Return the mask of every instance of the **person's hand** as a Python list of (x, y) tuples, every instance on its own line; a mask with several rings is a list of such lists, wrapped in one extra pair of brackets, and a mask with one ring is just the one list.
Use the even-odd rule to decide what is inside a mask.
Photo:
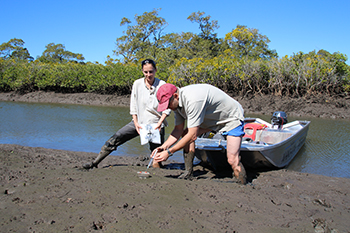
[(134, 122), (135, 128), (137, 131), (139, 135), (140, 133), (140, 129), (142, 129), (141, 125), (137, 122), (135, 120)]
[(157, 162), (162, 162), (167, 160), (169, 156), (168, 152), (165, 150), (162, 151), (157, 153), (156, 153), (154, 157), (154, 161)]
[(164, 150), (161, 146), (159, 147), (158, 147), (152, 151), (152, 152), (150, 156), (151, 158), (155, 158), (156, 153), (158, 153)]
[(162, 123), (160, 122), (158, 122), (155, 128), (156, 130), (157, 128), (160, 132), (161, 128)]
[(165, 119), (167, 116), (167, 114), (163, 113), (156, 126), (155, 129), (158, 129), (160, 132), (162, 124)]

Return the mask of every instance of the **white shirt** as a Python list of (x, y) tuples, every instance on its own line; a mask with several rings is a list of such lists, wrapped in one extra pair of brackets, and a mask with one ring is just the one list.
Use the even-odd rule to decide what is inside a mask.
[(182, 123), (187, 119), (187, 127), (190, 128), (199, 126), (200, 128), (209, 129), (218, 132), (230, 131), (240, 125), (240, 121), (244, 121), (244, 112), (242, 106), (235, 100), (221, 90), (209, 84), (194, 84), (179, 89), (179, 107), (175, 113), (175, 125), (178, 125)]
[[(158, 122), (163, 112), (168, 115), (172, 112), (168, 109), (162, 112), (157, 112), (158, 102), (156, 96), (157, 91), (161, 85), (165, 84), (165, 81), (155, 78), (154, 82), (150, 89), (148, 89), (145, 83), (145, 78), (141, 78), (134, 81), (131, 94), (130, 103), (130, 115), (137, 115), (139, 125), (140, 124), (147, 124), (158, 123)], [(165, 120), (161, 126), (167, 126), (167, 122)]]

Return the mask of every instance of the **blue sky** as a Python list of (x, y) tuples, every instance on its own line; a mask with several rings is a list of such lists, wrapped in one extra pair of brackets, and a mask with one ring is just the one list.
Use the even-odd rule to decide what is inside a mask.
[(125, 17), (134, 21), (135, 14), (140, 15), (160, 7), (159, 16), (164, 18), (168, 23), (165, 33), (173, 33), (190, 32), (199, 33), (198, 24), (190, 22), (187, 18), (191, 13), (199, 11), (204, 12), (214, 20), (218, 20), (220, 28), (215, 31), (221, 39), (239, 24), (258, 29), (260, 34), (266, 35), (270, 39), (269, 48), (275, 49), (280, 57), (301, 51), (305, 53), (315, 50), (324, 49), (331, 53), (340, 52), (350, 57), (350, 22), (349, 18), (350, 6), (350, 1), (346, 0), (339, 1), (335, 0), (330, 1), (318, 0), (295, 0), (291, 1), (285, 0), (267, 1), (262, 0), (242, 1), (233, 0), (171, 1), (161, 0), (145, 1), (133, 0), (129, 1), (89, 0), (62, 0), (58, 1), (44, 0), (0, 0), (0, 44), (8, 41), (13, 38), (23, 39), (30, 54), (35, 58), (41, 55), (48, 43), (63, 44), (67, 50), (76, 53), (81, 53), (87, 61), (105, 63), (107, 55), (117, 58), (113, 54), (116, 38), (122, 36), (127, 26), (120, 27), (121, 18)]

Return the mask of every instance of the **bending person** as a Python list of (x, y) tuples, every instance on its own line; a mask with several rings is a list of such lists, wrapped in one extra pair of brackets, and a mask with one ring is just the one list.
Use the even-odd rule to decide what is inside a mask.
[[(97, 168), (98, 164), (119, 146), (128, 141), (134, 138), (140, 134), (141, 124), (157, 124), (155, 129), (159, 129), (160, 133), (161, 143), (163, 143), (166, 123), (165, 118), (170, 114), (171, 110), (166, 110), (159, 112), (157, 110), (158, 103), (156, 98), (156, 94), (158, 90), (165, 82), (155, 77), (156, 71), (157, 71), (155, 62), (151, 59), (142, 60), (141, 66), (144, 77), (136, 80), (133, 84), (130, 101), (130, 113), (132, 116), (132, 121), (120, 129), (110, 138), (106, 142), (102, 147), (97, 157), (93, 162), (82, 165), (86, 169)], [(161, 145), (150, 142), (149, 143), (150, 150), (152, 151)], [(153, 166), (160, 166), (154, 162)]]
[[(163, 111), (167, 109), (173, 110), (175, 114), (175, 126), (171, 134), (162, 146), (158, 148), (158, 152), (153, 159), (157, 162), (161, 162), (166, 160), (175, 152), (182, 149), (184, 150), (185, 172), (179, 178), (191, 179), (193, 174), (193, 161), (195, 154), (195, 143), (196, 138), (206, 132), (213, 131), (227, 136), (227, 159), (233, 170), (233, 174), (241, 184), (246, 184), (246, 173), (239, 156), (241, 141), (244, 134), (243, 126), (244, 118), (244, 112), (242, 106), (235, 100), (219, 89), (208, 84), (196, 84), (183, 87), (179, 89), (175, 86), (171, 84), (165, 84), (157, 91), (157, 97), (159, 104), (158, 111)], [(187, 120), (187, 129), (185, 126), (185, 120)]]

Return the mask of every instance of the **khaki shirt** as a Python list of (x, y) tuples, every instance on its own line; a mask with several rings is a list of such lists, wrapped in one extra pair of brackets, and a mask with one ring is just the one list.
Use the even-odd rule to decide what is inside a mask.
[[(157, 112), (158, 102), (156, 96), (157, 91), (161, 85), (166, 83), (162, 80), (156, 78), (153, 84), (149, 90), (147, 87), (144, 78), (141, 78), (134, 81), (131, 94), (130, 103), (130, 115), (137, 115), (139, 125), (140, 124), (147, 124), (158, 123), (158, 122), (163, 112), (168, 115), (172, 112), (168, 109), (162, 112)], [(161, 127), (168, 126), (165, 119)]]
[(187, 119), (187, 127), (191, 128), (199, 126), (200, 128), (209, 129), (218, 132), (224, 132), (235, 128), (240, 125), (240, 121), (244, 121), (244, 112), (242, 106), (235, 100), (219, 89), (209, 84), (194, 84), (179, 89), (179, 107), (175, 112), (175, 125), (178, 125), (182, 123)]

